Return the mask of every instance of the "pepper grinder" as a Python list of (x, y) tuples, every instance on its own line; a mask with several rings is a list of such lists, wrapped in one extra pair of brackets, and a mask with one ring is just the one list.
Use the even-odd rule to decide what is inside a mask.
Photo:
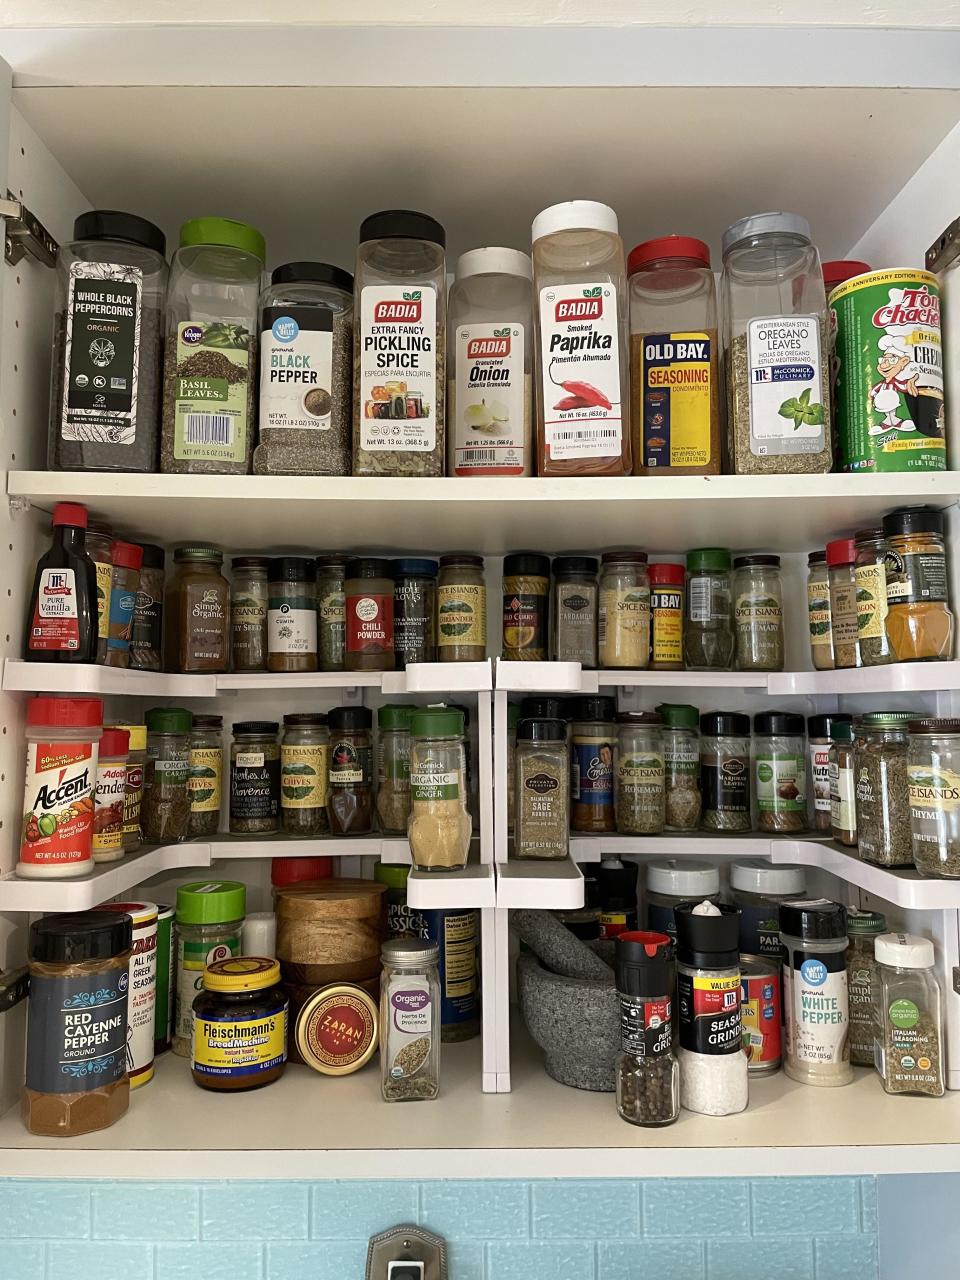
[(631, 931), (619, 935), (616, 941), (616, 982), (620, 1006), (621, 1050), (616, 1063), (617, 1108), (622, 1119), (639, 1126), (655, 1127), (673, 1123), (679, 1116), (679, 1066), (672, 1047), (672, 1018), (676, 968), (672, 941), (667, 934), (644, 931)]

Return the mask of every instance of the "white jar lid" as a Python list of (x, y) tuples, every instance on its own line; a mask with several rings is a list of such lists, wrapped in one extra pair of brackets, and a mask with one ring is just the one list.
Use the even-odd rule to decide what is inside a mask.
[(874, 945), (876, 962), (899, 968), (920, 969), (932, 967), (935, 959), (933, 942), (920, 936), (901, 933), (887, 933), (876, 936)]
[(534, 243), (541, 238), (559, 231), (574, 230), (595, 230), (616, 235), (619, 231), (617, 215), (613, 209), (603, 203), (587, 200), (575, 200), (556, 204), (545, 209), (536, 216), (532, 225), (532, 239)]
[(276, 918), (274, 912), (255, 912), (247, 914), (242, 927), (242, 939), (241, 950), (243, 955), (268, 957), (272, 959), (276, 957)]
[(720, 871), (718, 866), (704, 861), (688, 859), (667, 859), (650, 862), (647, 866), (647, 891), (687, 899), (700, 898), (718, 894), (720, 889)]
[(784, 895), (805, 893), (806, 881), (805, 870), (802, 866), (786, 865), (776, 865), (762, 858), (749, 858), (735, 861), (730, 864), (729, 876), (731, 888), (759, 894)]
[(532, 279), (532, 263), (529, 255), (515, 249), (504, 247), (482, 247), (463, 253), (459, 258), (456, 265), (456, 279), (460, 280), (470, 276), (485, 274), (502, 274), (519, 277), (528, 280)]

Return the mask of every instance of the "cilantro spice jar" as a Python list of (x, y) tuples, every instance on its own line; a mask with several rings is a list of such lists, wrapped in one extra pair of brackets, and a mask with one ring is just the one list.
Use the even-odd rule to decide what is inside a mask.
[(309, 672), (317, 670), (316, 565), (314, 559), (285, 556), (274, 559), (270, 562), (267, 624), (268, 646), (268, 670), (284, 672)]
[(393, 670), (395, 665), (394, 632), (394, 576), (391, 561), (370, 556), (347, 559), (345, 573), (346, 669), (350, 671), (374, 671)]
[(535, 553), (517, 553), (504, 557), (502, 586), (503, 606), (503, 637), (502, 658), (511, 661), (545, 661), (548, 653), (548, 632), (550, 561), (548, 556)]
[(194, 1001), (193, 1047), (191, 1061), (193, 1080), (201, 1087), (217, 1091), (247, 1091), (272, 1083), (282, 1075), (286, 1065), (288, 1000), (280, 983), (280, 966), (276, 960), (264, 957), (239, 956), (215, 961), (203, 973), (203, 989)]

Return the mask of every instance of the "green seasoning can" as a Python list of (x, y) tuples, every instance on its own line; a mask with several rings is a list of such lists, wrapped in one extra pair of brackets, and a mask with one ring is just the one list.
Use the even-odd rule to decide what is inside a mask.
[(936, 276), (920, 269), (892, 269), (866, 273), (844, 282), (830, 293), (831, 323), (836, 332), (835, 414), (839, 437), (842, 470), (849, 472), (897, 472), (946, 469), (942, 342), (940, 324), (940, 293)]
[(174, 1005), (174, 986), (172, 980), (174, 965), (174, 907), (169, 905), (158, 905), (157, 928), (156, 995), (154, 1033), (154, 1052), (156, 1056), (170, 1048)]
[(211, 964), (240, 954), (242, 926), (246, 910), (246, 886), (239, 882), (224, 880), (191, 882), (178, 888), (176, 912), (176, 1004), (173, 1049), (179, 1056), (191, 1058), (193, 1041), (194, 1001), (203, 988), (204, 970)]

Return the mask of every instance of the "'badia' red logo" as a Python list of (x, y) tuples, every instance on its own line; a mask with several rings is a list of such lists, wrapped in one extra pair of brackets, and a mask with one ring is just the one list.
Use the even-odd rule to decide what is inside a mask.
[(467, 359), (473, 360), (478, 358), (505, 357), (509, 355), (511, 347), (511, 341), (510, 336), (504, 337), (487, 337), (471, 339), (468, 343), (467, 350)]
[(557, 301), (555, 305), (555, 321), (559, 322), (579, 320), (596, 320), (602, 316), (603, 306), (602, 296), (571, 298)]
[(421, 319), (421, 299), (407, 300), (402, 301), (388, 300), (376, 302), (374, 312), (374, 323), (417, 324)]

